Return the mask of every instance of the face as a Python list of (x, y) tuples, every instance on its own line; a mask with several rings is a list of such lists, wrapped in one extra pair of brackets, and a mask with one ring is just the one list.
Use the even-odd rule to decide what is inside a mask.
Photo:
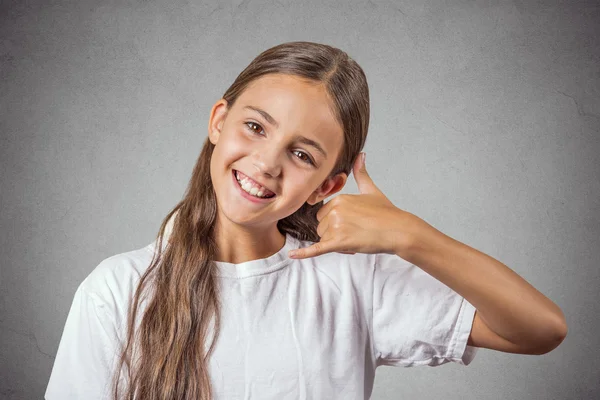
[[(343, 131), (333, 114), (325, 88), (321, 85), (306, 81), (294, 76), (279, 74), (270, 74), (253, 81), (238, 98), (233, 106), (228, 110), (226, 100), (221, 99), (213, 106), (209, 122), (209, 139), (215, 146), (211, 161), (210, 172), (218, 203), (219, 214), (238, 224), (268, 226), (292, 214), (306, 202), (314, 204), (342, 189), (348, 176), (344, 173), (329, 177), (343, 144)], [(236, 171), (249, 178), (244, 185), (247, 189), (253, 186), (258, 190), (257, 183), (276, 195), (272, 198), (260, 199), (246, 193), (240, 186), (235, 176)]]

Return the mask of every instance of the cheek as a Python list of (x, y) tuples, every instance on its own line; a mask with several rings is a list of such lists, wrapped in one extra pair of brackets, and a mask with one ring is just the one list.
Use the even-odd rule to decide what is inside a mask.
[(242, 135), (236, 134), (227, 136), (223, 141), (220, 142), (219, 153), (223, 158), (228, 159), (235, 158), (247, 154), (249, 149), (251, 149), (251, 145)]
[(308, 198), (311, 194), (311, 187), (306, 184), (299, 184), (296, 182), (306, 182), (307, 177), (300, 174), (296, 176), (289, 176), (286, 183), (290, 183), (284, 189), (284, 193), (287, 193), (288, 199), (292, 199), (292, 201), (296, 207), (300, 207)]

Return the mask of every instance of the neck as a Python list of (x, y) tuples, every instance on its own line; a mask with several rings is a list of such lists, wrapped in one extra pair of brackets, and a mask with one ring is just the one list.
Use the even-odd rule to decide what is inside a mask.
[(276, 224), (268, 228), (250, 228), (232, 224), (225, 226), (218, 224), (215, 228), (215, 238), (218, 250), (215, 261), (219, 261), (236, 264), (258, 259), (266, 258), (276, 253), (285, 245), (286, 237), (277, 228)]

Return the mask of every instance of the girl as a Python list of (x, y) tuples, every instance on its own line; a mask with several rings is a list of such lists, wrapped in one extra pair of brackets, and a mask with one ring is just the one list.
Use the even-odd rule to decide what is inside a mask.
[[(207, 137), (184, 198), (166, 217), (154, 242), (143, 248), (104, 259), (76, 290), (45, 396), (47, 400), (62, 399), (369, 399), (377, 366), (436, 366), (451, 362), (469, 365), (479, 346), (514, 353), (542, 354), (556, 347), (567, 333), (562, 310), (507, 267), (488, 256), (446, 236), (411, 213), (396, 208), (375, 185), (366, 172), (364, 158), (358, 157), (365, 143), (369, 122), (369, 91), (364, 71), (345, 52), (326, 45), (308, 42), (289, 42), (268, 49), (255, 58), (211, 109)], [(352, 170), (360, 191), (359, 195), (339, 195), (324, 205), (323, 201), (343, 188)]]

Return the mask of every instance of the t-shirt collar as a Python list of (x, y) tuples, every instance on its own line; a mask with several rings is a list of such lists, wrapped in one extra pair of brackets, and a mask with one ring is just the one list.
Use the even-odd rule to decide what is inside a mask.
[(219, 269), (218, 275), (227, 277), (240, 278), (269, 273), (282, 268), (293, 260), (288, 257), (289, 250), (300, 248), (298, 240), (286, 232), (286, 240), (282, 248), (270, 256), (264, 258), (252, 260), (236, 264), (220, 261), (214, 261)]

